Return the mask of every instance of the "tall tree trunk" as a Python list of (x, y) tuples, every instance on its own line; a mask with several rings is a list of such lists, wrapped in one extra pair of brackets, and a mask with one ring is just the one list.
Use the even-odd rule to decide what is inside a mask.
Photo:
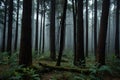
[(59, 24), (57, 31), (57, 35), (56, 46), (56, 50), (59, 51), (60, 43), (60, 34), (61, 28)]
[(17, 49), (18, 36), (18, 31), (19, 19), (19, 4), (20, 0), (17, 0), (17, 15), (16, 26), (15, 39), (14, 51), (18, 50)]
[(74, 31), (73, 35), (74, 39), (74, 64), (77, 64), (75, 63), (76, 59), (76, 12), (75, 3), (77, 3), (73, 0), (72, 0), (72, 4), (73, 14), (73, 25)]
[(77, 65), (81, 65), (85, 64), (84, 50), (84, 31), (83, 27), (84, 29), (83, 24), (83, 0), (79, 0), (77, 1), (78, 3), (78, 7), (77, 11), (78, 13), (77, 26), (77, 39), (76, 52), (76, 57), (77, 55), (76, 61)]
[[(109, 16), (108, 23), (108, 39), (107, 48), (107, 52), (109, 56), (110, 50), (110, 37), (111, 39), (110, 34), (111, 22), (111, 18)], [(110, 15), (110, 14), (109, 13), (109, 15)], [(106, 56), (107, 56), (107, 55), (106, 54)]]
[(44, 9), (43, 18), (43, 28), (42, 39), (43, 39), (42, 42), (42, 53), (44, 53), (45, 40), (45, 17), (46, 19), (45, 12), (45, 0), (44, 0), (43, 7), (44, 5)]
[(35, 50), (37, 54), (38, 52), (38, 33), (39, 29), (38, 31), (39, 21), (39, 2), (41, 1), (37, 0), (37, 7), (36, 12), (37, 10), (36, 22), (36, 31), (35, 44)]
[(23, 0), (23, 11), (22, 22), (22, 26), (21, 39), (20, 50), (19, 59), (19, 63), (20, 65), (24, 65), (25, 67), (28, 66), (32, 65), (32, 22), (31, 24), (32, 21), (31, 16), (32, 18), (31, 14), (32, 16), (32, 0)]
[(43, 26), (42, 32), (43, 30), (42, 37), (42, 53), (44, 53), (45, 40), (45, 13), (44, 13)]
[(42, 35), (42, 26), (43, 18), (43, 14), (41, 14), (41, 18), (40, 27), (40, 39), (39, 50), (40, 54), (41, 52), (41, 47)]
[(116, 0), (117, 7), (116, 12), (116, 29), (115, 42), (115, 54), (117, 58), (120, 58), (119, 51), (119, 16), (120, 4), (120, 0)]
[(95, 0), (94, 3), (94, 53), (96, 57), (96, 55), (97, 43), (97, 0)]
[(3, 36), (2, 40), (3, 38), (2, 43), (2, 50), (0, 51), (4, 52), (5, 50), (5, 43), (6, 37), (5, 39), (6, 33), (6, 29), (7, 17), (7, 8), (8, 0), (6, 0), (5, 3), (4, 16), (4, 23), (3, 32)]
[(50, 58), (54, 60), (56, 59), (56, 55), (55, 44), (55, 8), (56, 0), (51, 0), (51, 9), (50, 22)]
[(62, 16), (61, 23), (61, 29), (60, 42), (60, 46), (58, 58), (56, 65), (56, 66), (60, 66), (62, 56), (64, 48), (64, 44), (65, 36), (65, 26), (66, 16), (67, 4), (67, 0), (64, 0), (63, 14)]
[(86, 0), (86, 57), (88, 57), (88, 0)]
[(7, 46), (7, 51), (9, 55), (10, 56), (11, 56), (12, 50), (12, 29), (13, 15), (13, 0), (9, 0), (9, 7), (8, 20), (8, 33)]
[(98, 43), (97, 52), (97, 61), (100, 65), (104, 65), (105, 63), (105, 52), (106, 38), (107, 32), (108, 18), (109, 12), (110, 0), (103, 0), (102, 9), (102, 14), (100, 24), (100, 30)]

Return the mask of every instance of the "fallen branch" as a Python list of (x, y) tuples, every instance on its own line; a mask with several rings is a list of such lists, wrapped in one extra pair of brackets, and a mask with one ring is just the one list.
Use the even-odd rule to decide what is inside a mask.
[(70, 68), (62, 67), (58, 66), (54, 66), (48, 65), (44, 63), (39, 63), (39, 65), (51, 71), (51, 70), (64, 71), (72, 72), (81, 73), (89, 74), (90, 73), (89, 69), (82, 69)]

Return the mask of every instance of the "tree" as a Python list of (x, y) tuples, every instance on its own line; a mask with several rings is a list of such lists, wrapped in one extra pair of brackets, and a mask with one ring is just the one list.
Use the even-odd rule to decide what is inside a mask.
[(17, 48), (18, 36), (18, 29), (19, 23), (18, 25), (19, 21), (19, 6), (20, 0), (17, 0), (17, 15), (16, 26), (15, 39), (15, 44), (14, 49), (16, 52)]
[(40, 29), (40, 39), (39, 50), (40, 54), (41, 52), (41, 47), (42, 35), (42, 26), (43, 18), (43, 14), (41, 12), (41, 16)]
[(50, 21), (50, 58), (54, 60), (56, 59), (56, 55), (55, 44), (55, 8), (56, 0), (51, 0), (51, 8)]
[(88, 0), (86, 0), (86, 57), (88, 57)]
[(97, 0), (95, 0), (94, 3), (94, 51), (96, 57), (96, 53), (97, 43)]
[(83, 65), (85, 63), (84, 50), (84, 35), (83, 22), (83, 0), (78, 0), (77, 3), (78, 1), (78, 5), (77, 9), (78, 7), (77, 12), (78, 12), (77, 17), (78, 17), (77, 22), (77, 39), (76, 52), (76, 57), (77, 55), (76, 59), (76, 63), (78, 63), (75, 65)]
[(120, 0), (116, 0), (117, 5), (116, 14), (116, 29), (115, 42), (115, 54), (117, 58), (120, 58), (119, 51), (119, 16), (120, 4)]
[(5, 40), (6, 32), (6, 28), (7, 16), (7, 10), (8, 12), (7, 7), (8, 1), (6, 0), (5, 2), (4, 15), (4, 23), (3, 32), (3, 36), (2, 40), (3, 38), (2, 43), (2, 52), (6, 51), (5, 50), (5, 42), (6, 38)]
[(43, 0), (43, 8), (44, 6), (43, 15), (43, 24), (42, 28), (43, 26), (42, 32), (43, 30), (42, 37), (42, 53), (44, 53), (44, 49), (45, 41), (45, 17), (46, 19), (45, 12), (46, 7), (45, 4), (45, 0)]
[(9, 9), (8, 13), (9, 11), (8, 16), (8, 32), (7, 45), (7, 51), (9, 55), (10, 56), (11, 56), (12, 50), (12, 30), (13, 16), (13, 0), (9, 0), (9, 7), (8, 11)]
[(36, 32), (35, 45), (35, 50), (37, 54), (38, 52), (38, 32), (39, 20), (39, 4), (40, 0), (37, 0), (37, 7), (36, 12), (37, 10), (36, 22)]
[(60, 46), (58, 58), (56, 65), (56, 66), (60, 66), (62, 56), (64, 47), (64, 43), (65, 35), (65, 24), (66, 16), (67, 4), (67, 0), (65, 0), (64, 3), (63, 12), (61, 22), (61, 29), (60, 42)]
[(32, 34), (31, 36), (32, 27), (32, 23), (31, 25), (32, 19), (31, 20), (32, 15), (31, 17), (32, 13), (32, 0), (23, 0), (23, 11), (22, 22), (22, 26), (21, 39), (20, 50), (19, 59), (19, 63), (20, 65), (24, 65), (26, 68), (26, 66), (30, 66), (32, 63), (32, 45), (31, 40), (32, 42), (31, 38)]
[(39, 47), (39, 51), (41, 54), (41, 49), (42, 37), (42, 28), (43, 24), (42, 26), (43, 20), (43, 13), (42, 8), (43, 10), (42, 1), (43, 0), (40, 0), (41, 6), (41, 15), (40, 28), (40, 40)]
[(76, 57), (76, 10), (75, 6), (76, 0), (74, 3), (74, 0), (72, 0), (72, 4), (73, 14), (73, 22), (74, 34), (73, 33), (74, 37), (74, 64), (77, 64), (75, 63)]
[(100, 24), (100, 30), (98, 42), (97, 51), (97, 61), (100, 65), (104, 65), (105, 63), (105, 52), (106, 38), (107, 32), (108, 18), (109, 12), (110, 0), (103, 0), (102, 7), (102, 12)]

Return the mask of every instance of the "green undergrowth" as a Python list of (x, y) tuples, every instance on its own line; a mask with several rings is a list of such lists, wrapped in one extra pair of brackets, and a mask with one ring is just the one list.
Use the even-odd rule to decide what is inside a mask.
[[(67, 51), (67, 53), (65, 52), (62, 57), (61, 66), (59, 67), (63, 68), (74, 69), (82, 70), (80, 69), (85, 69), (89, 71), (90, 73), (86, 75), (84, 72), (84, 71), (80, 73), (73, 72), (67, 71), (59, 71), (55, 70), (49, 71), (49, 68), (45, 68), (39, 65), (40, 62), (47, 65), (55, 67), (57, 59), (53, 61), (53, 60), (49, 58), (49, 52), (45, 52), (44, 54), (37, 54), (33, 53), (33, 66), (32, 66), (28, 68), (23, 68), (23, 67), (18, 65), (18, 52), (14, 53), (10, 58), (6, 52), (0, 54), (0, 80), (24, 80), (24, 77), (27, 76), (31, 79), (29, 80), (105, 80), (103, 79), (107, 76), (120, 78), (119, 77), (120, 73), (120, 60), (118, 59), (113, 55), (110, 56), (106, 58), (106, 65), (102, 66), (103, 67), (98, 67), (98, 63), (95, 62), (95, 58), (93, 56), (87, 57), (85, 63), (86, 61), (86, 67), (84, 68), (80, 68), (80, 66), (74, 66), (73, 63), (73, 55), (71, 51)], [(46, 75), (49, 79), (45, 79)]]

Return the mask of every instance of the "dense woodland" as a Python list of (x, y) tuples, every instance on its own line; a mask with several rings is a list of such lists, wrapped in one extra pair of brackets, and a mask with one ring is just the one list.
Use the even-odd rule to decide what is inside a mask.
[(0, 0), (0, 80), (58, 80), (120, 80), (120, 49), (119, 45), (120, 29), (120, 0)]

